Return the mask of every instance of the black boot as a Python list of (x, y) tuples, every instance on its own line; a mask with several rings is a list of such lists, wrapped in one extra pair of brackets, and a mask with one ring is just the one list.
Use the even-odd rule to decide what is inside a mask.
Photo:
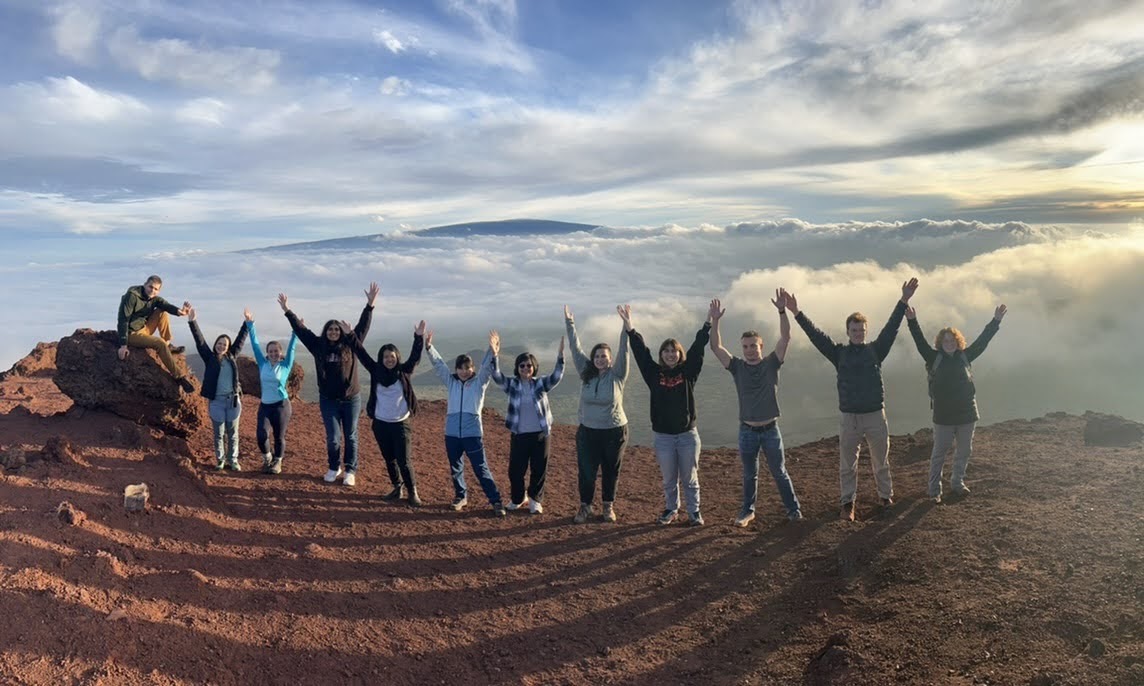
[(403, 491), (402, 484), (396, 484), (391, 491), (382, 497), (382, 501), (395, 501), (401, 499)]
[(410, 506), (419, 507), (423, 504), (417, 493), (415, 488), (411, 488), (409, 492), (408, 502)]

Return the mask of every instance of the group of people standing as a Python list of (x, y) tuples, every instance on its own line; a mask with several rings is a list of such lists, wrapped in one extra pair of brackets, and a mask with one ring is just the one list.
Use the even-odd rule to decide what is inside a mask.
[[(792, 315), (814, 346), (836, 367), (840, 414), (839, 463), (841, 518), (854, 520), (860, 443), (866, 441), (881, 506), (892, 506), (893, 492), (881, 365), (889, 353), (904, 317), (926, 366), (935, 433), (927, 495), (940, 502), (945, 454), (957, 443), (950, 487), (959, 494), (969, 493), (964, 481), (978, 415), (971, 366), (998, 330), (1007, 308), (998, 306), (990, 323), (971, 346), (955, 327), (942, 328), (931, 348), (909, 303), (918, 286), (917, 278), (902, 284), (901, 297), (875, 341), (866, 343), (867, 318), (857, 311), (846, 318), (847, 342), (838, 344), (811, 322), (792, 293), (780, 288), (772, 301), (779, 316), (779, 336), (770, 354), (764, 354), (764, 338), (754, 329), (740, 335), (741, 357), (723, 347), (719, 324), (725, 312), (719, 299), (711, 300), (705, 319), (688, 350), (674, 337), (662, 341), (655, 358), (633, 323), (630, 304), (616, 307), (622, 325), (617, 352), (601, 341), (584, 354), (570, 307), (564, 307), (566, 336), (580, 387), (576, 444), (580, 506), (573, 520), (581, 524), (593, 518), (597, 477), (601, 487), (601, 520), (616, 522), (616, 493), (629, 431), (622, 400), (628, 375), (629, 349), (648, 388), (655, 454), (662, 473), (665, 506), (657, 521), (666, 526), (682, 516), (693, 526), (703, 525), (699, 478), (700, 442), (694, 389), (708, 347), (731, 376), (738, 395), (742, 501), (734, 525), (746, 528), (755, 518), (761, 452), (790, 521), (804, 519), (800, 503), (786, 467), (778, 398), (779, 372), (789, 348)], [(387, 342), (373, 358), (364, 346), (380, 288), (371, 282), (356, 327), (332, 318), (315, 334), (291, 309), (285, 293), (277, 299), (294, 333), (287, 346), (270, 340), (263, 353), (249, 308), (237, 336), (219, 335), (208, 348), (189, 301), (177, 308), (159, 297), (162, 279), (154, 276), (123, 295), (119, 313), (120, 360), (134, 347), (153, 349), (187, 393), (194, 387), (175, 366), (168, 316), (186, 316), (205, 370), (199, 394), (208, 399), (218, 470), (240, 470), (237, 436), (242, 391), (235, 357), (250, 337), (262, 384), (256, 437), (266, 474), (281, 473), (291, 409), (286, 386), (299, 340), (314, 357), (320, 411), (326, 434), (328, 469), (323, 480), (355, 487), (358, 469), (359, 363), (370, 375), (366, 409), (393, 488), (383, 499), (421, 506), (411, 456), (412, 419), (418, 408), (411, 377), (424, 352), (447, 391), (445, 446), (454, 492), (451, 509), (461, 511), (469, 504), (463, 463), (466, 457), (496, 517), (525, 507), (532, 514), (542, 513), (553, 419), (547, 394), (564, 378), (564, 337), (552, 372), (543, 376), (536, 356), (527, 351), (516, 356), (511, 377), (500, 371), (500, 334), (490, 331), (488, 348), (479, 364), (463, 353), (447, 364), (422, 320), (415, 328), (409, 356), (403, 361), (398, 347)], [(503, 501), (484, 449), (481, 415), (490, 380), (509, 397), (504, 425), (510, 430), (509, 500)]]

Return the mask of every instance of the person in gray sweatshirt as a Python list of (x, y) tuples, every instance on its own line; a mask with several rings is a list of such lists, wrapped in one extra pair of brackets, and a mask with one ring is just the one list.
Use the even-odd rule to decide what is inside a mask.
[(425, 332), (425, 347), (435, 371), (448, 390), (447, 411), (445, 422), (445, 442), (455, 494), (451, 507), (455, 511), (462, 511), (467, 504), (467, 489), (464, 477), (463, 457), (467, 455), (477, 478), (497, 517), (503, 517), (507, 514), (489, 466), (483, 444), (483, 428), (481, 417), (487, 386), (493, 373), (493, 337), (495, 333), (490, 334), (490, 346), (478, 369), (474, 369), (472, 358), (468, 354), (457, 355), (452, 372), (433, 343), (433, 331)]
[(572, 312), (567, 305), (564, 309), (566, 329), (574, 364), (582, 382), (579, 406), (579, 427), (576, 436), (580, 508), (573, 521), (577, 523), (584, 523), (591, 517), (597, 473), (602, 472), (603, 522), (615, 522), (617, 518), (614, 507), (616, 488), (628, 435), (627, 420), (622, 404), (624, 387), (628, 372), (628, 335), (631, 314), (629, 306), (623, 305), (616, 308), (623, 322), (618, 353), (613, 360), (611, 349), (606, 343), (596, 343), (587, 356), (583, 351), (575, 328)]

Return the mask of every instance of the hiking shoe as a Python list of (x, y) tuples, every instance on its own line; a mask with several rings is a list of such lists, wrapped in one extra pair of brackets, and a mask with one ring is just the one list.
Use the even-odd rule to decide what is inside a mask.
[(497, 502), (492, 505), (493, 513), (495, 517), (502, 518), (506, 516), (507, 514), (505, 506), (501, 502)]
[(282, 458), (275, 458), (271, 463), (268, 468), (268, 473), (270, 474), (277, 475), (281, 473), (282, 469)]
[(529, 508), (529, 512), (534, 515), (538, 514), (542, 514), (544, 510), (541, 502), (537, 500), (533, 499), (530, 503)]
[(504, 506), (508, 510), (514, 511), (525, 507), (529, 504), (530, 500), (526, 494), (522, 502), (516, 503), (510, 502)]
[(356, 484), (356, 473), (351, 471), (345, 473), (343, 480), (343, 485), (347, 487), (354, 487)]
[(677, 514), (676, 510), (665, 509), (657, 519), (657, 523), (661, 525), (668, 525), (675, 521)]
[(323, 480), (327, 483), (333, 483), (344, 474), (343, 469), (339, 467), (340, 468), (335, 469), (331, 469), (324, 475)]
[(402, 496), (403, 488), (401, 484), (396, 484), (393, 489), (382, 497), (382, 501), (395, 501), (400, 500)]
[(844, 521), (855, 521), (855, 503), (852, 501), (841, 506), (840, 519)]
[(601, 517), (602, 521), (612, 523), (616, 522), (617, 516), (612, 502), (605, 502), (603, 505), (603, 511)]
[(422, 502), (415, 490), (410, 490), (408, 498), (408, 505), (415, 507), (420, 507), (422, 504)]
[(580, 509), (574, 517), (573, 521), (577, 524), (585, 524), (592, 515), (592, 505), (589, 503), (581, 503)]
[(171, 344), (169, 347), (169, 351), (173, 354), (181, 354), (185, 353), (186, 347), (182, 345), (178, 345)]
[(467, 498), (463, 497), (459, 497), (454, 499), (451, 504), (451, 507), (453, 511), (459, 512), (463, 510), (467, 504)]
[(954, 486), (952, 490), (959, 496), (966, 496), (971, 492), (969, 488), (963, 484), (958, 486)]
[(744, 528), (748, 526), (755, 518), (755, 513), (752, 511), (746, 511), (741, 513), (736, 519), (733, 526)]
[(191, 381), (185, 376), (181, 376), (174, 379), (179, 386), (184, 392), (189, 394), (193, 392), (195, 387)]
[(802, 515), (801, 510), (798, 510), (788, 515), (788, 521), (793, 522), (797, 522), (805, 520), (803, 513)]
[(689, 525), (695, 527), (704, 525), (704, 520), (702, 516), (700, 511), (696, 511), (689, 514)]
[(241, 472), (241, 467), (236, 457), (235, 459), (231, 459), (226, 462), (225, 467), (228, 470), (237, 472)]

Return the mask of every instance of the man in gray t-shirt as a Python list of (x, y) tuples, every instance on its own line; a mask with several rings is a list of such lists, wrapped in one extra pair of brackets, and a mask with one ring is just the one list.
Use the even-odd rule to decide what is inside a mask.
[(725, 312), (717, 298), (711, 301), (709, 315), (712, 323), (710, 346), (716, 357), (731, 374), (736, 385), (739, 403), (739, 448), (743, 471), (742, 506), (734, 525), (744, 528), (754, 519), (760, 449), (764, 454), (790, 520), (797, 521), (803, 518), (798, 500), (786, 469), (783, 441), (777, 422), (780, 413), (777, 398), (779, 369), (783, 363), (790, 339), (790, 322), (786, 312), (786, 291), (779, 289), (773, 302), (779, 312), (780, 336), (773, 351), (764, 358), (762, 337), (754, 330), (746, 331), (741, 338), (743, 357), (732, 356), (721, 344), (719, 321)]

